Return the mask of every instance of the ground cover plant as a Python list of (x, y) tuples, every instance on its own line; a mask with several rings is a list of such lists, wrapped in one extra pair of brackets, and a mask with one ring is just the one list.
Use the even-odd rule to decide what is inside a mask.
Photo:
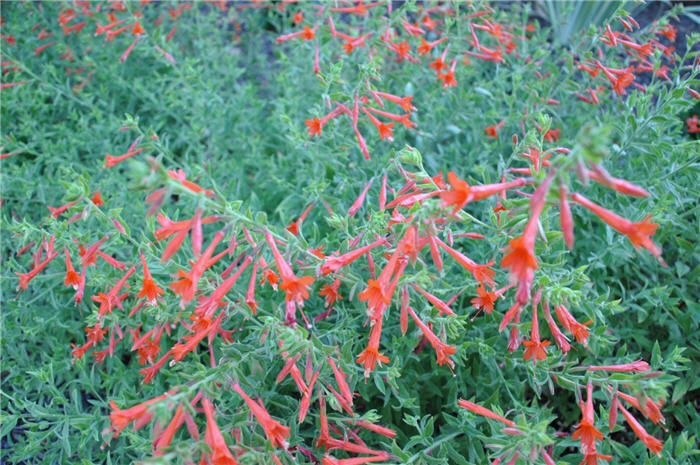
[(700, 146), (697, 140), (700, 91), (698, 37), (682, 27), (690, 18), (680, 6), (641, 22), (642, 5), (620, 5), (562, 32), (537, 16), (532, 4), (469, 2), (2, 2), (2, 165), (2, 426), (2, 463), (364, 464), (697, 463), (700, 267), (698, 263)]

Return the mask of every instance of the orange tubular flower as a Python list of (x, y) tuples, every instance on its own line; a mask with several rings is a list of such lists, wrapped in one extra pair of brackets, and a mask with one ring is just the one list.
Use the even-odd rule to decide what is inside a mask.
[(237, 465), (236, 461), (229, 449), (217, 424), (214, 417), (214, 409), (212, 403), (205, 397), (202, 401), (202, 405), (207, 419), (207, 423), (205, 435), (205, 440), (211, 452), (208, 454), (208, 458), (212, 465)]
[(93, 195), (90, 199), (97, 207), (102, 206), (104, 203), (103, 199), (102, 199), (100, 191), (98, 189)]
[[(389, 438), (392, 439), (398, 434), (393, 430), (385, 427), (368, 422), (364, 420), (361, 420), (352, 422), (354, 424)], [(346, 422), (350, 423), (350, 419)]]
[(380, 319), (384, 311), (391, 301), (391, 294), (389, 291), (390, 280), (396, 266), (398, 259), (403, 254), (403, 242), (399, 242), (393, 254), (377, 280), (369, 279), (367, 286), (363, 291), (358, 294), (358, 299), (362, 301), (366, 301), (368, 305), (368, 312), (374, 320)]
[(353, 217), (362, 206), (364, 203), (366, 195), (372, 183), (371, 179), (365, 186), (351, 206), (348, 211), (348, 217)]
[(368, 377), (370, 372), (374, 370), (377, 362), (384, 363), (389, 363), (389, 358), (379, 353), (379, 343), (381, 335), (382, 319), (376, 320), (371, 332), (369, 342), (367, 347), (360, 355), (357, 359), (357, 363), (363, 363), (365, 370), (365, 377)]
[(455, 77), (455, 71), (454, 71), (457, 61), (457, 60), (453, 58), (450, 69), (447, 73), (438, 74), (438, 78), (442, 81), (442, 88), (454, 87), (457, 85), (457, 81)]
[(307, 27), (309, 26), (304, 26), (302, 31), (299, 31), (277, 37), (276, 41), (278, 45), (279, 44), (286, 41), (294, 38), (299, 37), (307, 41), (311, 40), (315, 38), (315, 32), (318, 27), (318, 24), (312, 28)]
[(159, 286), (155, 284), (147, 265), (143, 253), (140, 253), (140, 257), (143, 267), (143, 271), (144, 275), (142, 289), (136, 296), (139, 298), (145, 297), (151, 305), (156, 305), (158, 299), (160, 295), (164, 294), (164, 291)]
[(544, 206), (546, 194), (554, 174), (551, 172), (533, 194), (530, 207), (532, 213), (528, 222), (522, 235), (510, 241), (508, 253), (502, 258), (501, 267), (510, 269), (512, 279), (518, 282), (518, 290), (516, 294), (516, 298), (520, 303), (525, 304), (528, 300), (530, 296), (530, 289), (534, 276), (534, 271), (539, 267), (534, 252), (534, 248), (536, 237), (538, 220)]
[(433, 48), (444, 41), (448, 40), (448, 37), (444, 37), (432, 42), (428, 42), (423, 38), (421, 38), (421, 45), (417, 48), (419, 55), (425, 55), (429, 53)]
[(615, 372), (642, 372), (647, 371), (651, 368), (648, 363), (641, 360), (639, 360), (628, 364), (614, 365), (600, 366), (596, 366), (592, 365), (587, 367), (588, 370), (601, 370)]
[(640, 197), (646, 197), (650, 196), (649, 192), (642, 188), (626, 180), (612, 177), (602, 166), (594, 165), (594, 170), (585, 170), (585, 174), (592, 179), (601, 184), (618, 192), (628, 195)]
[(358, 457), (343, 459), (336, 459), (326, 454), (322, 459), (321, 465), (362, 465), (367, 463), (387, 461), (391, 457), (387, 454), (382, 454), (378, 455), (365, 457)]
[(330, 12), (346, 13), (351, 14), (356, 14), (362, 16), (367, 16), (369, 12), (368, 11), (368, 7), (375, 6), (377, 5), (366, 5), (363, 3), (359, 3), (353, 7), (342, 7), (330, 8)]
[(143, 148), (139, 148), (134, 150), (120, 156), (116, 156), (106, 155), (105, 160), (105, 168), (110, 168), (120, 163), (125, 160), (138, 154), (143, 151)]
[[(199, 318), (195, 325), (196, 331), (195, 333), (183, 337), (183, 342), (176, 343), (172, 348), (170, 352), (173, 356), (173, 363), (179, 362), (189, 353), (195, 350), (199, 343), (213, 331), (215, 331), (218, 323), (216, 322), (212, 322), (205, 318)], [(222, 314), (216, 319), (220, 321)]]
[(475, 186), (470, 186), (463, 180), (459, 179), (455, 173), (451, 171), (448, 174), (448, 181), (453, 189), (440, 192), (441, 199), (444, 206), (450, 206), (454, 205), (453, 214), (465, 207), (468, 203), (482, 200), (511, 188), (520, 187), (526, 184), (525, 179), (520, 178), (510, 182)]
[[(383, 92), (377, 91), (371, 91), (372, 95), (383, 98), (391, 102), (401, 106), (405, 111), (410, 112), (416, 108), (412, 104), (412, 100), (413, 96), (401, 97), (391, 94)], [(442, 42), (448, 38), (443, 38), (436, 42)]]
[(587, 452), (584, 456), (584, 460), (578, 465), (598, 465), (598, 460), (605, 460), (609, 461), (612, 460), (612, 455), (606, 455), (600, 454), (595, 450)]
[(552, 316), (550, 311), (548, 302), (545, 299), (544, 304), (544, 311), (546, 319), (552, 335), (557, 345), (565, 355), (571, 348), (571, 346), (568, 339), (561, 331), (554, 320)]
[[(189, 231), (193, 226), (194, 222), (194, 218), (187, 220), (177, 221), (173, 221), (167, 218), (162, 213), (158, 213), (157, 220), (161, 227), (154, 232), (155, 239), (159, 241), (183, 231)], [(202, 225), (212, 223), (218, 221), (218, 217), (214, 215), (200, 219)]]
[(179, 404), (170, 422), (163, 432), (155, 438), (153, 442), (154, 456), (161, 456), (165, 454), (164, 449), (170, 445), (175, 434), (185, 421), (185, 416), (186, 414)]
[[(109, 403), (112, 410), (109, 416), (111, 423), (110, 430), (114, 431), (114, 438), (118, 437), (121, 431), (132, 422), (146, 417), (147, 420), (152, 415), (148, 413), (148, 406), (168, 397), (169, 393), (167, 393), (125, 410), (120, 410), (112, 399)], [(147, 421), (140, 421), (141, 425), (147, 423)]]
[(495, 125), (491, 125), (485, 128), (484, 131), (489, 137), (496, 138), (498, 137), (498, 130), (502, 128), (504, 126), (505, 122), (506, 121), (502, 121)]
[(131, 31), (132, 34), (136, 35), (140, 34), (144, 34), (146, 32), (144, 28), (142, 26), (139, 21), (136, 21), (134, 24), (133, 28)]
[(174, 293), (181, 296), (181, 306), (184, 308), (185, 304), (193, 300), (198, 287), (199, 280), (206, 270), (211, 265), (209, 262), (214, 250), (224, 237), (224, 233), (219, 231), (205, 251), (194, 264), (189, 272), (178, 270), (178, 275), (181, 279), (170, 284), (170, 287)]
[(126, 296), (126, 294), (119, 295), (120, 290), (126, 282), (129, 277), (135, 272), (135, 267), (131, 267), (127, 272), (106, 295), (101, 292), (98, 293), (98, 296), (92, 296), (93, 300), (100, 303), (98, 311), (99, 318), (103, 318), (108, 311), (111, 315), (112, 309), (116, 306), (122, 309), (121, 302)]
[(646, 402), (644, 407), (640, 406), (640, 401), (636, 398), (625, 393), (617, 391), (617, 395), (622, 398), (628, 403), (633, 406), (645, 416), (651, 420), (655, 424), (665, 424), (665, 419), (661, 413), (660, 409), (664, 402), (654, 402), (651, 398), (646, 398)]
[(195, 309), (195, 314), (202, 318), (211, 319), (219, 306), (223, 305), (222, 302), (223, 299), (237, 281), (242, 273), (253, 260), (250, 256), (247, 256), (234, 274), (230, 276), (216, 288), (208, 298), (204, 298)]
[(483, 309), (488, 315), (493, 311), (496, 300), (500, 297), (509, 289), (514, 285), (509, 285), (494, 292), (488, 292), (482, 282), (477, 289), (478, 297), (473, 298), (471, 301), (473, 307), (477, 309)]
[(215, 193), (211, 190), (202, 188), (202, 187), (186, 179), (186, 173), (181, 169), (176, 171), (172, 170), (168, 170), (168, 174), (169, 178), (179, 182), (182, 186), (191, 191), (196, 193), (203, 192), (208, 197), (212, 197)]
[(555, 312), (562, 326), (574, 336), (578, 343), (587, 346), (587, 341), (590, 332), (585, 325), (591, 324), (588, 322), (584, 324), (579, 323), (571, 314), (565, 306), (561, 305), (562, 306), (555, 306)]
[[(349, 416), (353, 417), (354, 413), (351, 406), (344, 397), (335, 390), (330, 384), (327, 384), (326, 387), (331, 392), (338, 402), (341, 407), (347, 412)], [(340, 441), (332, 438), (328, 438), (327, 443), (329, 448), (335, 448)], [(355, 452), (362, 453), (357, 451)]]
[[(296, 363), (300, 356), (298, 353), (296, 357), (290, 358), (286, 358), (286, 362), (285, 365), (278, 375), (275, 381), (276, 385), (280, 382), (285, 378), (287, 374), (290, 374), (296, 385), (301, 395), (307, 391), (307, 387), (304, 381), (301, 373), (296, 364)], [(282, 352), (282, 357), (288, 357), (288, 352)], [(282, 343), (280, 340), (280, 347)]]
[(339, 388), (342, 396), (348, 403), (351, 407), (353, 404), (353, 397), (352, 392), (349, 387), (346, 380), (346, 374), (338, 367), (336, 365), (332, 357), (329, 357), (328, 360), (334, 373), (335, 378)]
[(436, 57), (435, 60), (430, 63), (429, 67), (435, 70), (435, 71), (438, 75), (439, 76), (442, 70), (447, 68), (447, 65), (446, 65), (441, 57)]
[(292, 301), (301, 306), (303, 306), (305, 300), (309, 298), (308, 287), (314, 282), (314, 278), (311, 276), (305, 276), (300, 278), (293, 275), (287, 279), (283, 278), (282, 282), (280, 283), (279, 288), (287, 292), (285, 297), (287, 301)]
[(435, 296), (422, 289), (415, 284), (412, 284), (412, 287), (418, 292), (428, 299), (431, 304), (438, 308), (440, 315), (445, 314), (452, 316), (456, 315), (454, 311), (444, 302)]
[(438, 365), (448, 364), (451, 371), (454, 366), (454, 361), (450, 359), (450, 356), (457, 352), (454, 346), (448, 345), (442, 342), (427, 325), (420, 320), (411, 307), (409, 306), (407, 310), (421, 330), (424, 336), (433, 347), (436, 352)]
[(658, 225), (649, 221), (651, 215), (649, 215), (641, 222), (634, 223), (592, 202), (580, 194), (575, 193), (570, 197), (574, 201), (585, 207), (593, 212), (602, 220), (619, 232), (627, 236), (636, 249), (643, 247), (650, 251), (655, 258), (663, 265), (667, 265), (661, 257), (661, 249), (649, 238), (655, 234)]
[(589, 382), (587, 386), (587, 400), (585, 406), (581, 403), (582, 419), (578, 425), (576, 430), (572, 435), (572, 439), (576, 440), (580, 438), (582, 452), (586, 456), (596, 451), (595, 441), (604, 439), (602, 433), (595, 428), (593, 400), (593, 385)]
[(479, 415), (499, 421), (505, 424), (509, 427), (514, 427), (515, 423), (511, 420), (505, 418), (486, 408), (479, 405), (466, 400), (458, 400), (458, 404), (459, 406)]
[(238, 383), (234, 383), (232, 387), (245, 401), (251, 411), (263, 428), (268, 439), (270, 440), (273, 447), (278, 447), (287, 448), (287, 443), (286, 439), (289, 437), (290, 428), (282, 425), (271, 417), (264, 407), (259, 404), (249, 397), (242, 389)]
[(311, 401), (311, 397), (313, 393), (313, 387), (320, 373), (319, 371), (315, 371), (306, 389), (302, 394), (302, 399), (299, 406), (299, 423), (301, 424), (304, 420), (310, 406)]
[(331, 438), (330, 437), (329, 428), (327, 419), (325, 399), (322, 392), (319, 396), (319, 408), (320, 428), (321, 432), (318, 437), (315, 446), (317, 448), (325, 447), (327, 452), (329, 448), (328, 442)]
[(537, 311), (537, 307), (539, 298), (537, 297), (533, 299), (533, 314), (531, 326), (531, 340), (522, 342), (527, 347), (523, 357), (526, 361), (532, 358), (535, 363), (538, 361), (546, 359), (547, 356), (546, 351), (546, 347), (550, 345), (551, 341), (540, 341)]
[(473, 277), (481, 284), (486, 284), (493, 287), (495, 284), (493, 277), (495, 273), (490, 267), (494, 262), (489, 262), (488, 264), (480, 265), (475, 262), (460, 252), (452, 248), (436, 237), (435, 240), (438, 246), (442, 247), (445, 250), (463, 267), (468, 271), (472, 273)]
[(325, 306), (328, 307), (332, 306), (336, 300), (343, 300), (343, 296), (338, 293), (338, 290), (341, 283), (340, 279), (338, 278), (330, 285), (324, 285), (320, 292), (319, 290), (319, 295), (325, 297)]
[(658, 456), (660, 456), (660, 453), (663, 447), (663, 442), (647, 433), (643, 426), (619, 403), (618, 407), (635, 434), (646, 446), (650, 450)]
[(308, 128), (308, 132), (309, 136), (317, 135), (321, 136), (322, 132), (322, 128), (326, 125), (328, 121), (340, 115), (344, 111), (339, 107), (337, 107), (321, 119), (317, 118), (316, 117), (310, 120), (306, 120), (305, 123)]
[(292, 222), (287, 226), (286, 230), (295, 236), (298, 236), (299, 232), (299, 229), (313, 207), (315, 203), (311, 203), (307, 208), (297, 220)]
[(559, 188), (560, 212), (560, 222), (562, 229), (563, 235), (567, 248), (573, 249), (574, 240), (573, 225), (573, 220), (569, 204), (567, 198), (567, 187), (562, 183)]
[(76, 291), (80, 283), (80, 277), (73, 267), (70, 257), (68, 249), (64, 248), (65, 257), (66, 261), (66, 274), (64, 282), (64, 286), (72, 286)]
[(254, 315), (257, 313), (257, 309), (258, 303), (255, 299), (255, 289), (256, 283), (258, 262), (254, 263), (254, 264), (248, 288), (246, 295), (245, 302), (249, 307)]
[(275, 240), (270, 232), (266, 230), (265, 237), (272, 252), (279, 272), (282, 279), (279, 287), (286, 292), (285, 299), (289, 302), (293, 302), (302, 307), (305, 300), (309, 298), (308, 287), (315, 281), (312, 276), (297, 277), (293, 272), (291, 266), (286, 262), (277, 248)]
[(400, 123), (404, 125), (408, 129), (410, 129), (418, 124), (410, 120), (411, 113), (406, 113), (402, 115), (399, 115), (380, 110), (372, 107), (364, 107), (369, 111), (378, 115), (383, 116), (389, 119)]
[(380, 121), (369, 112), (367, 110), (365, 107), (362, 107), (362, 111), (367, 115), (370, 120), (375, 126), (379, 132), (380, 140), (388, 139), (389, 141), (393, 141), (393, 128), (394, 124), (393, 122), (384, 124)]
[(69, 208), (82, 200), (82, 198), (79, 199), (74, 201), (73, 201), (56, 208), (52, 207), (49, 206), (48, 208), (53, 218), (56, 219)]

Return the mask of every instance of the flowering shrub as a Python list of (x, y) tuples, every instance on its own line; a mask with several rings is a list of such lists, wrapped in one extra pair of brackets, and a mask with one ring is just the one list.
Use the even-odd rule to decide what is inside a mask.
[(697, 202), (697, 116), (680, 117), (699, 108), (697, 35), (677, 54), (674, 15), (641, 26), (627, 11), (617, 10), (612, 23), (585, 31), (567, 48), (556, 45), (523, 6), (431, 2), (243, 3), (77, 2), (3, 5), (3, 261), (5, 370), (3, 444), (10, 460), (218, 464), (251, 463), (346, 465), (368, 463), (634, 463), (644, 456), (653, 463), (691, 463), (696, 455), (696, 392), (698, 296)]

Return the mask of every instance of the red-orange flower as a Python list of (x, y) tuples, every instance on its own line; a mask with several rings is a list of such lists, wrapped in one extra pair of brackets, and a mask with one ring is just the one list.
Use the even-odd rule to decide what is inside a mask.
[(571, 314), (565, 306), (561, 305), (562, 306), (555, 306), (555, 312), (562, 326), (568, 331), (570, 331), (577, 341), (577, 342), (586, 346), (590, 332), (586, 326), (591, 323), (590, 321), (584, 324), (579, 323)]
[(145, 33), (145, 29), (142, 26), (139, 21), (136, 21), (134, 24), (133, 28), (131, 31), (132, 34), (136, 35)]
[(493, 276), (496, 274), (490, 267), (494, 262), (490, 262), (482, 265), (478, 264), (465, 255), (449, 246), (445, 243), (436, 237), (435, 238), (435, 242), (446, 251), (463, 267), (473, 275), (474, 279), (480, 283), (484, 283), (493, 286), (494, 282)]
[(651, 368), (648, 363), (641, 360), (639, 360), (634, 362), (626, 364), (615, 365), (599, 366), (592, 365), (587, 367), (588, 370), (601, 370), (615, 372), (642, 372), (647, 371)]
[(142, 262), (144, 275), (142, 289), (137, 295), (138, 299), (139, 298), (145, 297), (151, 305), (155, 305), (160, 295), (164, 294), (164, 292), (154, 281), (149, 270), (145, 260), (145, 256), (141, 252), (140, 257)]
[(338, 293), (338, 290), (341, 283), (340, 279), (336, 279), (331, 285), (324, 285), (320, 292), (319, 290), (319, 295), (325, 297), (326, 301), (325, 303), (326, 307), (331, 307), (336, 300), (343, 300), (343, 296)]
[(593, 394), (593, 387), (590, 381), (587, 387), (587, 400), (585, 406), (581, 402), (582, 420), (578, 425), (576, 430), (572, 435), (572, 439), (576, 440), (580, 439), (582, 451), (584, 455), (589, 455), (590, 452), (595, 452), (596, 448), (595, 441), (604, 439), (601, 432), (595, 428), (594, 421)]
[(465, 181), (460, 179), (453, 171), (448, 172), (448, 181), (453, 189), (440, 192), (441, 199), (444, 206), (454, 206), (453, 213), (460, 209), (464, 208), (468, 203), (482, 200), (511, 188), (523, 186), (526, 182), (524, 179), (520, 178), (510, 182), (472, 186), (468, 185)]
[(305, 220), (312, 208), (314, 204), (312, 202), (297, 220), (290, 222), (286, 229), (288, 231), (295, 236), (298, 236), (300, 227)]
[[(185, 417), (190, 415), (184, 411), (181, 405), (178, 405), (176, 411), (167, 427), (153, 441), (154, 456), (160, 456), (165, 455), (164, 449), (168, 447), (171, 443), (175, 434), (185, 421)], [(187, 419), (191, 421), (191, 417)]]
[(289, 436), (290, 428), (282, 425), (271, 417), (265, 408), (249, 397), (242, 389), (238, 383), (234, 383), (232, 387), (245, 401), (251, 411), (263, 428), (267, 437), (271, 442), (274, 447), (281, 447), (286, 448), (287, 444), (286, 440)]
[(515, 423), (511, 420), (509, 420), (498, 414), (482, 406), (469, 401), (461, 399), (457, 401), (459, 406), (479, 415), (481, 415), (493, 419), (497, 420), (505, 424), (509, 427), (514, 427)]
[(408, 307), (408, 311), (422, 332), (424, 336), (433, 347), (436, 353), (438, 365), (448, 364), (451, 370), (454, 366), (454, 362), (450, 357), (456, 352), (456, 348), (454, 346), (448, 345), (442, 342), (427, 325), (420, 320), (411, 307)]
[(374, 370), (377, 362), (384, 363), (389, 363), (389, 358), (379, 353), (379, 341), (381, 336), (382, 320), (378, 319), (374, 323), (367, 348), (363, 351), (357, 359), (357, 363), (363, 364), (365, 369), (365, 377), (368, 377), (370, 372)]
[(119, 292), (126, 282), (129, 277), (135, 272), (135, 267), (131, 267), (127, 272), (106, 295), (102, 292), (98, 292), (98, 296), (92, 296), (92, 299), (100, 304), (98, 311), (99, 318), (103, 318), (107, 312), (112, 313), (112, 309), (116, 306), (122, 309), (121, 301), (128, 297), (126, 293), (119, 295)]
[(278, 287), (286, 292), (286, 299), (289, 301), (293, 301), (301, 306), (302, 306), (305, 300), (309, 298), (309, 293), (308, 288), (314, 281), (314, 276), (308, 276), (298, 277), (293, 275), (293, 276), (286, 278), (283, 277), (282, 281)]
[(310, 120), (306, 120), (305, 123), (309, 129), (308, 130), (308, 134), (311, 136), (315, 135), (319, 135), (320, 136), (322, 132), (322, 126), (321, 121), (319, 118), (315, 117)]
[(381, 319), (385, 309), (390, 304), (393, 291), (390, 285), (392, 276), (399, 258), (403, 252), (403, 242), (399, 242), (393, 254), (377, 280), (369, 279), (366, 288), (358, 294), (358, 299), (362, 301), (366, 301), (368, 305), (368, 314), (374, 319)]
[(134, 150), (120, 156), (116, 156), (106, 155), (105, 160), (105, 168), (110, 168), (133, 156), (134, 156), (143, 151), (143, 148), (138, 148)]
[(362, 111), (366, 114), (377, 129), (381, 140), (387, 139), (391, 141), (393, 138), (393, 127), (395, 123), (382, 123), (364, 107), (362, 107)]
[(65, 257), (66, 263), (66, 275), (64, 281), (64, 285), (68, 286), (72, 286), (76, 291), (80, 283), (80, 276), (75, 270), (72, 264), (69, 253), (68, 249), (64, 248)]
[[(502, 258), (501, 267), (510, 269), (511, 275), (517, 279), (520, 284), (525, 283), (527, 295), (529, 295), (529, 286), (534, 277), (534, 272), (538, 267), (538, 263), (534, 253), (534, 247), (536, 228), (536, 221), (534, 221), (531, 228), (529, 223), (526, 229), (527, 235), (524, 232), (523, 235), (511, 240), (509, 243), (508, 253)], [(526, 302), (527, 298), (523, 299), (518, 299), (522, 302)]]
[(205, 435), (205, 440), (210, 450), (208, 458), (212, 465), (237, 465), (236, 461), (229, 449), (217, 424), (214, 417), (214, 409), (212, 404), (208, 399), (204, 398), (202, 404), (207, 419), (207, 423)]
[(275, 240), (269, 231), (266, 231), (265, 236), (272, 252), (279, 272), (282, 280), (279, 286), (286, 294), (285, 298), (289, 302), (293, 302), (302, 307), (305, 300), (309, 298), (308, 287), (315, 281), (312, 276), (297, 277), (293, 272), (291, 266), (286, 262), (277, 248)]
[(349, 387), (346, 380), (346, 374), (338, 367), (336, 365), (332, 357), (328, 357), (328, 360), (334, 373), (335, 378), (342, 396), (351, 407), (353, 404), (353, 396), (352, 392)]
[(191, 191), (196, 193), (203, 192), (208, 197), (212, 197), (215, 193), (211, 190), (203, 188), (197, 184), (186, 179), (186, 173), (182, 169), (176, 170), (168, 170), (168, 174), (169, 178), (179, 182), (182, 186)]
[(552, 343), (546, 340), (542, 342), (540, 339), (537, 312), (537, 307), (539, 298), (535, 297), (533, 300), (533, 314), (531, 326), (531, 337), (529, 341), (523, 341), (523, 343), (527, 348), (525, 351), (523, 358), (527, 361), (534, 357), (534, 361), (544, 360), (547, 356), (546, 351), (546, 347)]
[(429, 67), (435, 70), (435, 71), (438, 75), (441, 73), (442, 69), (446, 69), (448, 65), (446, 65), (441, 57), (438, 57), (430, 63)]
[(665, 419), (660, 410), (663, 404), (663, 401), (655, 402), (650, 398), (647, 397), (644, 407), (637, 398), (622, 392), (617, 391), (617, 395), (633, 406), (646, 417), (656, 424), (665, 424)]
[(429, 302), (437, 308), (438, 308), (440, 315), (445, 314), (453, 316), (457, 314), (444, 302), (435, 296), (422, 289), (415, 284), (411, 284), (413, 288), (427, 298)]
[(663, 447), (663, 442), (650, 435), (638, 421), (619, 403), (618, 407), (635, 434), (646, 446), (650, 450), (658, 456), (660, 456), (660, 453)]
[(538, 267), (537, 260), (534, 253), (534, 248), (536, 237), (538, 220), (544, 206), (546, 194), (553, 178), (553, 171), (543, 181), (533, 194), (530, 204), (531, 215), (522, 235), (510, 241), (508, 253), (502, 258), (501, 267), (510, 269), (511, 277), (518, 282), (518, 290), (516, 294), (516, 299), (523, 304), (527, 302), (530, 296), (530, 289), (534, 276), (534, 272)]
[(167, 393), (149, 400), (128, 409), (122, 410), (117, 407), (116, 403), (112, 399), (109, 403), (112, 411), (109, 415), (111, 423), (111, 430), (114, 431), (114, 437), (118, 436), (122, 430), (132, 422), (138, 420), (142, 420), (134, 427), (136, 429), (149, 421), (148, 420), (153, 415), (148, 413), (148, 406), (166, 398), (169, 394)]
[(545, 316), (552, 335), (557, 345), (565, 355), (571, 348), (568, 338), (564, 335), (556, 324), (552, 316), (550, 311), (548, 302), (545, 300), (543, 309), (544, 309)]
[(322, 118), (320, 119), (316, 117), (310, 120), (306, 120), (305, 123), (309, 129), (308, 130), (309, 136), (317, 135), (321, 137), (322, 129), (329, 120), (334, 118), (339, 115), (343, 112), (342, 108), (337, 107)]
[(90, 199), (97, 207), (102, 206), (104, 203), (103, 199), (101, 198), (101, 194), (99, 190), (97, 190)]
[(649, 238), (655, 234), (658, 225), (649, 221), (651, 216), (650, 214), (640, 222), (634, 223), (592, 202), (580, 194), (574, 193), (571, 197), (574, 201), (585, 207), (593, 212), (602, 220), (619, 232), (627, 236), (637, 250), (641, 247), (645, 248), (650, 251), (655, 258), (665, 266), (666, 265), (661, 256), (661, 249)]

